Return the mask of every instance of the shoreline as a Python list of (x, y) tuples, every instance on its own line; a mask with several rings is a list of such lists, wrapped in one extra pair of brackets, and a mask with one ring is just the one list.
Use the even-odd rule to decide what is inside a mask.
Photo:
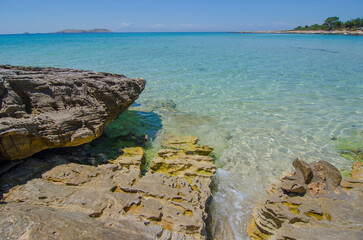
[(263, 34), (311, 34), (330, 35), (348, 35), (363, 36), (363, 31), (320, 31), (322, 30), (314, 31), (313, 30), (307, 31), (287, 30), (282, 30), (280, 31), (249, 31), (231, 32), (231, 33), (250, 34), (256, 34), (254, 33)]

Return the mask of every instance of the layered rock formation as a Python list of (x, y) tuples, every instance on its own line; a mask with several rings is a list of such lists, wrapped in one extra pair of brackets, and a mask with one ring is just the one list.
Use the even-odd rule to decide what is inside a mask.
[(42, 150), (50, 148), (75, 146), (89, 142), (100, 136), (107, 125), (121, 114), (131, 104), (135, 101), (143, 90), (145, 85), (145, 79), (131, 79), (121, 75), (69, 69), (26, 67), (20, 67), (4, 65), (0, 65), (0, 161), (26, 158)]
[[(207, 155), (214, 149), (196, 145), (197, 138), (188, 137), (171, 139), (169, 135), (168, 140), (174, 143), (172, 148), (160, 150), (154, 159), (150, 170), (143, 176), (140, 170), (140, 165), (143, 160), (143, 149), (139, 147), (124, 148), (118, 158), (111, 160), (106, 164), (94, 166), (71, 163), (72, 157), (53, 154), (51, 158), (39, 159), (35, 156), (24, 162), (28, 171), (32, 171), (32, 167), (46, 161), (51, 165), (50, 169), (41, 174), (41, 178), (35, 178), (22, 185), (16, 186), (3, 196), (5, 204), (0, 208), (0, 235), (7, 239), (139, 239), (206, 239), (205, 220), (207, 216), (206, 209), (207, 202), (211, 195), (210, 185), (212, 177), (216, 169), (212, 158)], [(6, 180), (16, 177), (22, 179), (23, 169), (20, 165), (0, 177), (0, 184), (4, 187), (10, 183)], [(204, 149), (203, 155), (198, 154), (200, 149)]]
[(294, 174), (287, 173), (282, 176), (280, 183), (272, 185), (268, 190), (269, 195), (260, 203), (254, 208), (252, 221), (247, 230), (248, 234), (251, 239), (362, 239), (363, 233), (363, 206), (362, 202), (363, 196), (363, 163), (354, 163), (350, 178), (342, 178), (338, 170), (326, 161), (321, 161), (309, 164), (297, 159), (292, 163), (296, 170)]

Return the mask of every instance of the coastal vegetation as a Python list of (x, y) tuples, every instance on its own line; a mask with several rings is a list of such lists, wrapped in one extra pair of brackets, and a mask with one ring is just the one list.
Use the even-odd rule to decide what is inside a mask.
[(334, 17), (328, 17), (324, 22), (322, 25), (316, 24), (310, 25), (312, 26), (305, 25), (304, 27), (300, 26), (297, 27), (293, 30), (300, 31), (310, 31), (308, 30), (316, 31), (320, 30), (325, 31), (347, 30), (350, 31), (363, 30), (363, 18), (360, 18), (352, 19), (348, 21), (344, 22), (340, 21), (340, 18), (336, 16), (332, 16)]

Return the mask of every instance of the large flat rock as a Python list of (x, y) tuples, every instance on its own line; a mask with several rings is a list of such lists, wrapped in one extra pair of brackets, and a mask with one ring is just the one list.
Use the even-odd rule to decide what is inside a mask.
[[(38, 159), (34, 156), (0, 176), (0, 184), (4, 192), (4, 203), (0, 207), (0, 236), (5, 236), (9, 239), (18, 239), (27, 235), (31, 239), (170, 239), (175, 240), (179, 239), (202, 240), (207, 238), (206, 225), (207, 213), (206, 208), (211, 196), (211, 179), (216, 170), (212, 157), (185, 150), (167, 149), (160, 150), (154, 159), (150, 170), (145, 175), (141, 174), (140, 167), (143, 161), (144, 150), (140, 147), (128, 147), (121, 150), (121, 155), (105, 164), (94, 166), (71, 163), (65, 156), (49, 155), (49, 159)], [(193, 149), (208, 148), (205, 146), (196, 146), (196, 140), (189, 144)], [(10, 182), (15, 176), (25, 184)], [(32, 177), (23, 176), (26, 171)], [(45, 165), (41, 172), (38, 167)], [(180, 149), (177, 143), (173, 147)]]
[(134, 79), (127, 78), (122, 75), (70, 69), (27, 67), (0, 65), (0, 161), (26, 158), (42, 150), (51, 148), (77, 146), (91, 141), (100, 136), (107, 125), (116, 118), (132, 104), (144, 89), (146, 81), (140, 78)]

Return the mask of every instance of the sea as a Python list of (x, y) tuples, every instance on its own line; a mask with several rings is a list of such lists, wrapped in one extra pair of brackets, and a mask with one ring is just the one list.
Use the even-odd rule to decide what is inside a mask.
[(160, 140), (164, 134), (191, 135), (198, 136), (201, 143), (213, 147), (215, 160), (218, 167), (213, 183), (213, 197), (209, 206), (208, 231), (213, 239), (248, 239), (245, 229), (250, 220), (254, 205), (266, 195), (265, 189), (271, 184), (278, 181), (283, 171), (293, 171), (292, 162), (296, 157), (308, 162), (324, 160), (336, 166), (344, 175), (348, 174), (352, 162), (351, 151), (363, 149), (363, 36), (283, 34), (192, 33), (87, 33), (83, 34), (34, 34), (0, 35), (0, 64), (83, 69), (121, 74), (131, 78), (138, 77), (144, 78), (148, 81), (145, 90), (127, 112), (123, 121), (109, 127), (105, 134), (114, 135), (129, 128), (137, 134), (147, 134), (149, 138), (147, 156), (150, 161), (160, 147)]

